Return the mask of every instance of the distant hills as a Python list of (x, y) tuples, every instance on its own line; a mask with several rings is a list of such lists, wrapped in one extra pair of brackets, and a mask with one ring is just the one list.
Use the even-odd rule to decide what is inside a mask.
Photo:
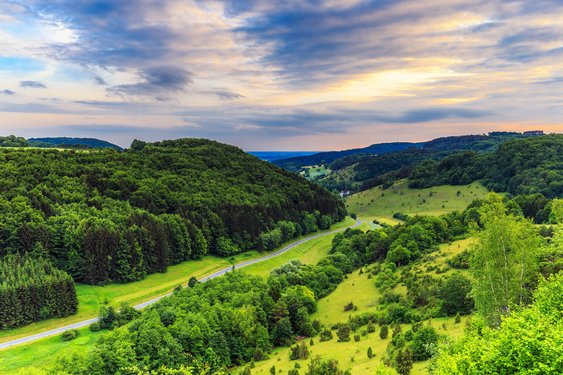
[(4, 137), (0, 137), (0, 147), (27, 147), (50, 148), (78, 148), (93, 149), (108, 148), (121, 151), (124, 149), (119, 146), (109, 142), (93, 138), (54, 137), (36, 138), (25, 139), (25, 138), (12, 135)]
[(31, 144), (38, 147), (42, 147), (42, 145), (49, 145), (52, 147), (60, 147), (64, 148), (68, 147), (73, 148), (109, 148), (121, 151), (124, 149), (110, 142), (94, 138), (83, 138), (61, 137), (47, 137), (45, 138), (33, 138), (27, 139)]
[[(490, 154), (494, 152), (502, 145), (510, 141), (531, 138), (542, 138), (543, 131), (534, 131), (530, 132), (493, 132), (486, 134), (442, 137), (430, 141), (417, 143), (387, 143), (375, 144), (367, 147), (336, 152), (325, 152), (312, 155), (274, 161), (274, 163), (289, 171), (298, 172), (328, 189), (334, 191), (359, 191), (382, 185), (386, 187), (391, 185), (395, 181), (411, 176), (414, 169), (426, 162), (446, 160), (446, 162), (456, 160), (466, 160), (480, 154)], [(463, 175), (457, 179), (470, 182), (476, 173), (463, 170)], [(454, 159), (447, 156), (466, 153)], [(430, 179), (426, 178), (423, 184), (427, 185)], [(456, 179), (452, 178), (451, 183), (456, 184)], [(483, 165), (478, 168), (487, 168)]]

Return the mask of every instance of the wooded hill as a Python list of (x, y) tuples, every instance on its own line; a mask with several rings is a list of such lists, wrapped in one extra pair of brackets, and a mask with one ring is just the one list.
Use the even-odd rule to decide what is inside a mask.
[(109, 142), (93, 138), (54, 137), (40, 138), (34, 138), (26, 139), (22, 137), (17, 137), (13, 135), (5, 137), (0, 137), (0, 147), (25, 147), (48, 148), (71, 148), (84, 149), (109, 148), (121, 151), (122, 148)]
[(377, 186), (390, 187), (396, 180), (408, 178), (410, 187), (419, 188), (448, 184), (453, 185), (464, 185), (481, 179), (489, 189), (498, 192), (508, 192), (514, 195), (539, 193), (548, 198), (563, 196), (563, 134), (533, 135), (515, 133), (492, 133), (487, 136), (466, 136), (441, 138), (427, 143), (421, 148), (411, 148), (406, 150), (376, 155), (352, 156), (335, 160), (328, 165), (329, 173), (313, 180), (330, 190), (341, 190), (362, 191)]
[(281, 242), (282, 228), (285, 239), (303, 234), (342, 219), (346, 213), (342, 203), (321, 187), (245, 153), (238, 148), (202, 139), (181, 139), (150, 144), (135, 141), (129, 150), (122, 152), (107, 149), (87, 151), (0, 148), (0, 256), (17, 253), (51, 259), (58, 268), (66, 271), (77, 281), (95, 284), (139, 280), (151, 273), (165, 271), (168, 265), (199, 257), (207, 253), (229, 256), (261, 245), (261, 239)]

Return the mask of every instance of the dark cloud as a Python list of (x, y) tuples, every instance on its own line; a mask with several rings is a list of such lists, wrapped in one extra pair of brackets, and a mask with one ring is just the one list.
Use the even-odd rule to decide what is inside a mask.
[(48, 87), (44, 84), (40, 82), (36, 81), (20, 81), (20, 87), (25, 88), (32, 88), (37, 89), (42, 88), (46, 88)]
[(95, 83), (99, 85), (107, 85), (107, 83), (103, 78), (99, 76), (95, 76), (94, 79)]
[(146, 16), (160, 13), (164, 5), (162, 1), (154, 0), (139, 0), (134, 2), (107, 0), (40, 0), (35, 3), (33, 8), (37, 17), (62, 22), (79, 36), (75, 43), (53, 44), (49, 46), (50, 53), (57, 59), (87, 66), (93, 66), (122, 69), (144, 66), (146, 62), (157, 58), (165, 61), (177, 54), (171, 46), (171, 42), (181, 38), (165, 24), (156, 24), (146, 21)]
[(0, 94), (7, 95), (14, 95), (15, 93), (14, 91), (7, 89), (5, 89), (0, 91)]
[(141, 72), (137, 75), (143, 80), (135, 84), (126, 84), (114, 86), (107, 89), (108, 93), (121, 96), (152, 96), (162, 99), (163, 97), (157, 94), (170, 93), (184, 91), (187, 86), (192, 83), (192, 73), (181, 68), (175, 67), (152, 67)]
[(391, 123), (421, 123), (446, 119), (453, 118), (461, 118), (468, 119), (485, 117), (493, 114), (491, 112), (485, 111), (460, 108), (431, 108), (427, 109), (422, 109), (407, 111), (401, 114), (395, 116), (391, 115), (375, 115), (374, 119), (380, 122)]
[(558, 48), (544, 49), (543, 46), (546, 43), (563, 42), (560, 30), (555, 28), (543, 27), (541, 28), (531, 28), (503, 37), (497, 44), (498, 56), (502, 59), (510, 61), (521, 62), (530, 62), (544, 57), (555, 56), (563, 54), (563, 48), (559, 47)]
[(245, 97), (241, 94), (228, 90), (220, 88), (216, 88), (212, 90), (207, 92), (207, 93), (218, 96), (221, 100), (225, 100), (227, 101), (239, 99), (243, 98)]

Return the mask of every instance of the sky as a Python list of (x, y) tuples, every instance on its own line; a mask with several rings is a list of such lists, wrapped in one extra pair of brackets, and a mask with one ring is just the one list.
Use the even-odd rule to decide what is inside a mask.
[(512, 1), (508, 0), (377, 0), (247, 0), (32, 0), (22, 1), (0, 0), (0, 135), (96, 137), (127, 147), (134, 138), (150, 141), (183, 137), (204, 137), (239, 146), (246, 150), (330, 150), (366, 146), (373, 143), (396, 141), (421, 141), (447, 135), (478, 134), (499, 130), (563, 132), (563, 2), (559, 0)]

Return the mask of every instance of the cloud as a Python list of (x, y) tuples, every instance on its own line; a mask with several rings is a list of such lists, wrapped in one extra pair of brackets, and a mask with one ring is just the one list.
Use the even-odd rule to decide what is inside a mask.
[(10, 95), (10, 96), (15, 94), (15, 92), (11, 90), (7, 89), (5, 89), (0, 91), (0, 94), (6, 95)]
[(36, 81), (20, 81), (20, 87), (25, 88), (33, 88), (35, 89), (46, 88), (48, 87), (44, 84), (40, 82)]
[(192, 73), (181, 68), (161, 66), (159, 67), (152, 67), (141, 71), (138, 75), (143, 81), (133, 84), (126, 84), (114, 86), (107, 89), (108, 93), (121, 96), (147, 96), (160, 97), (156, 94), (163, 94), (184, 91), (187, 86), (193, 82), (191, 78)]
[(95, 76), (94, 79), (95, 83), (99, 85), (107, 85), (107, 83), (103, 78), (99, 76)]
[(224, 101), (228, 101), (240, 99), (244, 98), (244, 95), (225, 89), (221, 88), (214, 88), (214, 89), (204, 92), (210, 94), (215, 95)]
[(374, 118), (380, 122), (389, 123), (422, 123), (452, 118), (471, 119), (486, 117), (492, 115), (492, 113), (488, 111), (459, 108), (453, 108), (427, 108), (407, 111), (396, 116), (384, 115), (375, 115)]

